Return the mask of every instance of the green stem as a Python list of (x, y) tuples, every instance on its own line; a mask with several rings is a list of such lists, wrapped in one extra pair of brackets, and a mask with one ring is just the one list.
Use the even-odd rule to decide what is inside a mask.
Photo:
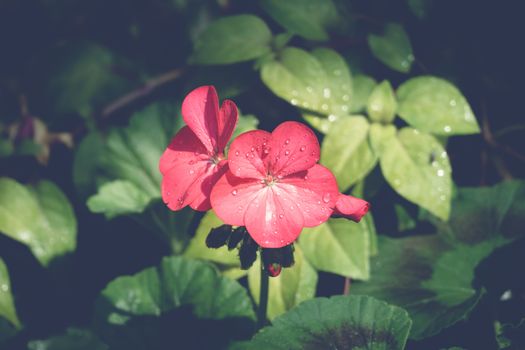
[(260, 270), (261, 276), (260, 285), (259, 304), (257, 314), (257, 329), (260, 329), (265, 326), (267, 317), (266, 315), (267, 313), (268, 296), (269, 284), (269, 277), (264, 268), (264, 266), (261, 262), (261, 272)]

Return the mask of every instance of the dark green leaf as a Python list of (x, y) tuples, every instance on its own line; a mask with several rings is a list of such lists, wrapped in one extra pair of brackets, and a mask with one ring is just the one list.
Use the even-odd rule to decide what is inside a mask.
[[(318, 277), (317, 273), (304, 257), (300, 248), (296, 247), (294, 254), (295, 260), (295, 264), (291, 267), (284, 267), (280, 275), (270, 279), (269, 284), (268, 318), (272, 319), (284, 313), (304, 301), (313, 298), (315, 295)], [(249, 289), (257, 304), (259, 303), (260, 283), (260, 276), (261, 270), (259, 258), (249, 271), (248, 276)]]
[(377, 157), (371, 148), (369, 143), (368, 136), (370, 126), (368, 122), (364, 117), (358, 116), (354, 117), (341, 117), (338, 121), (334, 122), (333, 127), (328, 132), (323, 141), (321, 152), (321, 163), (332, 171), (336, 177), (340, 190), (343, 192), (351, 186), (361, 180), (370, 172), (377, 162)]
[(433, 0), (407, 0), (407, 5), (408, 3), (409, 8), (414, 15), (420, 19), (424, 19), (428, 14), (429, 10), (431, 9)]
[(405, 31), (401, 25), (396, 23), (388, 23), (385, 27), (383, 36), (371, 34), (368, 37), (368, 43), (373, 55), (386, 65), (392, 69), (403, 73), (407, 73), (410, 71), (414, 58), (410, 41)]
[(470, 106), (465, 98), (457, 88), (446, 80), (430, 76), (422, 76), (411, 79), (399, 86), (397, 93), (399, 106), (398, 111), (399, 116), (411, 125), (421, 130), (440, 135), (459, 135), (479, 133), (480, 129)]
[(261, 330), (245, 348), (250, 349), (284, 349), (288, 350), (311, 349), (348, 349), (399, 350), (404, 349), (408, 334), (412, 323), (406, 311), (398, 307), (392, 306), (376, 299), (364, 296), (337, 296), (330, 298), (318, 298), (307, 301), (283, 315), (275, 319), (272, 325)]
[(251, 60), (269, 53), (271, 50), (270, 46), (272, 38), (272, 34), (266, 24), (258, 17), (251, 15), (238, 15), (236, 16), (224, 17), (212, 23), (197, 39), (194, 44), (194, 52), (190, 59), (191, 63), (208, 65), (213, 64), (228, 64)]
[(11, 323), (14, 327), (19, 328), (22, 326), (18, 318), (11, 290), (11, 284), (7, 268), (3, 260), (0, 257), (0, 319), (4, 318)]
[[(176, 338), (179, 345), (184, 346), (186, 341), (192, 341), (197, 348), (199, 343), (205, 342), (209, 343), (224, 341), (225, 333), (231, 333), (232, 338), (240, 338), (246, 329), (251, 327), (255, 316), (250, 299), (245, 289), (235, 281), (222, 276), (210, 264), (180, 257), (169, 257), (163, 259), (159, 266), (146, 269), (132, 276), (120, 277), (111, 282), (103, 291), (97, 302), (96, 322), (103, 338), (111, 347), (133, 349), (164, 348)], [(237, 322), (230, 331), (216, 332), (219, 325), (212, 321)], [(206, 333), (206, 327), (213, 327), (205, 339), (196, 339), (191, 329), (192, 324), (200, 332)], [(195, 323), (200, 319), (202, 323)]]
[(352, 284), (352, 293), (370, 295), (407, 309), (414, 322), (411, 338), (420, 339), (430, 336), (465, 318), (477, 303), (484, 290), (473, 286), (476, 266), (496, 249), (522, 234), (522, 229), (525, 222), (525, 209), (522, 204), (525, 199), (525, 184), (521, 182), (502, 183), (492, 188), (478, 189), (460, 189), (453, 203), (450, 219), (448, 223), (437, 221), (439, 234), (396, 239), (383, 237), (379, 241), (379, 255), (372, 259), (372, 277), (369, 282)]
[(387, 126), (373, 124), (370, 131), (372, 145), (379, 157), (381, 169), (385, 178), (392, 188), (402, 196), (428, 210), (444, 220), (448, 218), (450, 209), (452, 179), (451, 181), (451, 168), (447, 153), (439, 142), (433, 136), (408, 127), (402, 129), (398, 132), (393, 125)]
[(106, 350), (110, 348), (101, 342), (101, 340), (92, 332), (88, 330), (69, 328), (65, 334), (54, 336), (44, 340), (34, 340), (29, 342), (28, 347), (29, 350)]
[(24, 186), (9, 178), (0, 178), (0, 232), (6, 233), (10, 237), (27, 245), (39, 261), (46, 267), (53, 259), (58, 258), (75, 250), (76, 244), (77, 223), (73, 210), (68, 200), (58, 187), (48, 181), (43, 181), (33, 186)]
[(285, 1), (275, 0), (261, 0), (261, 7), (280, 24), (289, 31), (311, 40), (328, 40), (328, 35), (327, 31), (338, 19), (338, 12), (332, 0), (289, 0)]

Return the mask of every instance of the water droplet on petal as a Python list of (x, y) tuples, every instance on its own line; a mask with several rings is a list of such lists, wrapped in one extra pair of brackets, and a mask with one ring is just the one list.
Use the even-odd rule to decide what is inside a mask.
[(284, 218), (284, 214), (279, 214), (279, 218), (282, 219)]
[(287, 156), (290, 154), (290, 150), (286, 150), (285, 153), (286, 157)]
[(322, 198), (325, 203), (329, 203), (331, 198), (331, 194), (330, 193), (326, 193), (322, 196), (324, 197)]
[(301, 152), (304, 152), (306, 150), (306, 146), (301, 146), (300, 149)]
[(194, 174), (195, 171), (192, 169), (190, 169), (189, 172), (190, 175)]
[(231, 192), (233, 196), (236, 196), (238, 192), (235, 188), (234, 190), (231, 191), (233, 192)]
[(238, 150), (236, 151), (235, 152), (235, 156), (239, 156), (240, 152)]
[(286, 139), (285, 141), (285, 145), (288, 145), (290, 143), (290, 139)]

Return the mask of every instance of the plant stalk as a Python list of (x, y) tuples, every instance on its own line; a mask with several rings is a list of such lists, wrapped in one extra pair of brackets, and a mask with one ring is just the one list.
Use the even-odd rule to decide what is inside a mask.
[(261, 271), (260, 269), (261, 276), (260, 283), (259, 304), (257, 314), (257, 329), (260, 329), (265, 326), (267, 317), (268, 292), (269, 288), (269, 277), (264, 268), (264, 264), (261, 263)]

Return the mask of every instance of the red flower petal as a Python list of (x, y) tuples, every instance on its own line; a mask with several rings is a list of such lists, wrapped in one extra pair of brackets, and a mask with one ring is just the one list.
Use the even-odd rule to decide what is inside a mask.
[(336, 203), (334, 211), (334, 217), (344, 217), (354, 221), (359, 222), (364, 215), (368, 212), (370, 205), (367, 201), (348, 195), (340, 194)]
[(308, 169), (315, 165), (318, 161), (320, 156), (320, 147), (317, 138), (311, 129), (303, 124), (296, 122), (284, 122), (277, 127), (272, 133), (268, 158), (271, 173), (275, 176), (284, 176)]
[(240, 226), (244, 226), (244, 219), (246, 210), (258, 193), (264, 186), (259, 180), (249, 179), (244, 179), (234, 176), (229, 170), (215, 184), (211, 193), (211, 201), (213, 209), (219, 218), (226, 223), (230, 225)]
[(209, 195), (214, 184), (227, 168), (225, 163), (215, 165), (209, 161), (210, 158), (205, 147), (188, 127), (183, 127), (176, 135), (161, 157), (159, 164), (159, 168), (163, 176), (161, 190), (163, 199), (170, 209), (174, 210), (178, 210), (188, 205), (197, 210), (203, 211), (210, 209)]
[(219, 105), (217, 93), (213, 86), (202, 86), (192, 91), (187, 95), (182, 104), (182, 112), (183, 118), (186, 123), (205, 147), (209, 153), (214, 154), (218, 153), (218, 125)]
[(288, 193), (296, 205), (303, 213), (305, 227), (313, 227), (319, 225), (328, 220), (332, 213), (339, 195), (336, 179), (330, 170), (318, 164), (309, 169), (289, 176), (281, 179), (275, 186), (280, 187)]
[(238, 111), (236, 106), (234, 102), (230, 100), (224, 100), (218, 114), (218, 148), (219, 152), (223, 152), (232, 135), (235, 128), (237, 124), (238, 118)]
[(277, 186), (266, 186), (259, 190), (250, 204), (244, 216), (244, 224), (251, 237), (263, 248), (279, 248), (288, 245), (297, 239), (304, 225), (302, 212), (293, 201), (293, 198), (288, 193)]
[(266, 131), (258, 130), (253, 131), (245, 132), (236, 138), (232, 143), (228, 154), (230, 171), (236, 176), (243, 178), (261, 179), (267, 176), (267, 168), (265, 164), (265, 160), (268, 152), (267, 145), (272, 135)]

